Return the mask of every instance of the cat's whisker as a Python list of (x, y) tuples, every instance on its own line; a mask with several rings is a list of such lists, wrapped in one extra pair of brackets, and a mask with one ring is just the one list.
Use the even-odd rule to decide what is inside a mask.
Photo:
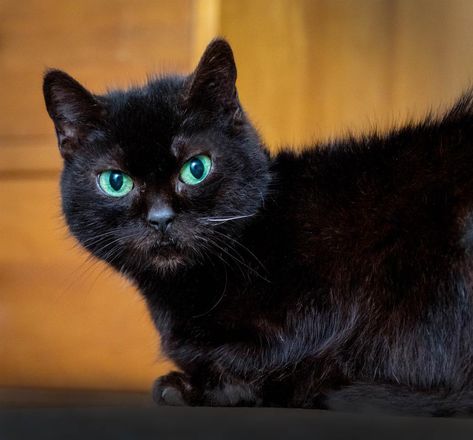
[(261, 261), (249, 248), (245, 246), (237, 240), (233, 238), (228, 235), (221, 232), (217, 230), (214, 230), (213, 233), (216, 233), (222, 236), (226, 239), (231, 241), (242, 248), (244, 250), (248, 252), (255, 260), (261, 267), (266, 273), (268, 271), (267, 270), (263, 263)]
[[(206, 237), (199, 237), (201, 241), (203, 241), (206, 254), (204, 254), (204, 259), (213, 263), (213, 259), (210, 257), (214, 256), (223, 263), (225, 269), (226, 271), (226, 267), (233, 269), (237, 267), (241, 273), (243, 277), (248, 278), (248, 274), (244, 272), (241, 264), (234, 256), (229, 253), (225, 251), (214, 241)], [(228, 256), (231, 260), (229, 261)], [(231, 263), (233, 260), (233, 264)]]
[[(270, 281), (265, 277), (252, 267), (245, 263), (243, 257), (232, 247), (227, 243), (222, 241), (222, 239), (218, 237), (214, 237), (209, 242), (226, 254), (242, 267), (246, 268), (249, 271), (253, 273), (265, 281), (269, 283)], [(234, 255), (230, 252), (233, 251), (237, 256)], [(219, 240), (219, 243), (216, 241)]]
[(210, 309), (203, 313), (192, 316), (192, 318), (199, 318), (209, 314), (210, 313), (220, 304), (224, 297), (226, 293), (228, 281), (228, 274), (226, 268), (225, 269), (225, 282), (224, 287), (220, 296)]
[(207, 253), (202, 253), (203, 259), (205, 260), (212, 261), (208, 254), (211, 253), (211, 255), (215, 256), (221, 261), (222, 261), (225, 266), (231, 267), (227, 261), (218, 253), (215, 253), (213, 248), (212, 250), (212, 244), (213, 244), (210, 240), (205, 237), (199, 236), (195, 236), (196, 240), (202, 244), (202, 246), (206, 252)]
[(75, 245), (74, 247), (78, 247), (79, 245), (85, 247), (92, 247), (111, 237), (112, 235), (112, 237), (121, 232), (119, 228), (114, 228), (114, 229), (98, 235), (97, 236), (89, 237), (88, 239), (84, 239), (80, 242)]
[[(248, 272), (245, 272), (244, 269), (249, 269), (249, 267), (241, 260), (231, 253), (230, 249), (225, 247), (227, 245), (220, 243), (220, 244), (216, 241), (217, 237), (213, 237), (213, 239), (208, 242), (233, 260), (243, 276), (247, 279), (249, 280), (249, 277)], [(220, 256), (223, 258), (223, 255)]]
[(69, 291), (75, 283), (83, 281), (97, 264), (98, 260), (94, 258), (89, 254), (79, 265), (79, 266), (74, 268), (67, 277), (71, 281), (64, 287), (62, 292), (65, 293)]
[(128, 240), (132, 238), (134, 238), (138, 236), (137, 232), (135, 232), (131, 234), (118, 237), (115, 239), (107, 243), (103, 246), (97, 250), (95, 252), (100, 255), (102, 252), (110, 246), (113, 245), (118, 242)]
[(200, 220), (202, 220), (206, 222), (217, 222), (221, 223), (225, 222), (252, 217), (256, 214), (250, 214), (246, 215), (242, 215), (230, 217), (205, 217)]
[(91, 237), (91, 238), (87, 240), (83, 240), (80, 244), (85, 247), (91, 247), (95, 246), (99, 244), (107, 239), (112, 238), (116, 236), (116, 235), (115, 231), (114, 233), (106, 234), (99, 236), (95, 237)]

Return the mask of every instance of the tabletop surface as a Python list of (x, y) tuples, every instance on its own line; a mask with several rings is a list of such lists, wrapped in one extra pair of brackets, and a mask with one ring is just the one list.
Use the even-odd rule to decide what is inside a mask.
[(155, 407), (147, 394), (106, 392), (29, 390), (0, 390), (0, 440), (12, 440), (33, 438), (37, 440), (49, 439), (104, 439), (122, 440), (161, 439), (229, 439), (306, 439), (310, 438), (325, 439), (354, 439), (399, 440), (427, 438), (431, 440), (444, 439), (473, 439), (473, 419), (398, 417), (370, 414), (354, 414), (325, 411), (275, 408), (221, 408)]

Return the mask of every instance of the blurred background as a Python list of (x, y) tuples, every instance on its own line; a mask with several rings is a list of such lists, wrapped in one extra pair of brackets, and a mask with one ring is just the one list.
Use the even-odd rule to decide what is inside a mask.
[(0, 387), (114, 390), (148, 390), (154, 378), (173, 366), (158, 354), (159, 338), (151, 324), (142, 299), (126, 282), (77, 248), (64, 227), (59, 208), (58, 180), (61, 164), (52, 125), (46, 114), (41, 93), (42, 74), (46, 67), (61, 67), (95, 92), (142, 82), (148, 73), (190, 72), (209, 40), (218, 34), (228, 38), (234, 49), (239, 72), (238, 86), (241, 100), (273, 152), (287, 143), (296, 148), (313, 140), (320, 140), (375, 127), (382, 129), (425, 114), (429, 109), (441, 110), (470, 85), (473, 72), (473, 0), (39, 0), (0, 0)]

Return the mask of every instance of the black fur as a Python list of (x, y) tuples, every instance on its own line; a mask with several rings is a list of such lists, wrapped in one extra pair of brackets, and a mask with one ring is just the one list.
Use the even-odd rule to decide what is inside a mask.
[[(299, 155), (288, 151), (271, 158), (241, 107), (235, 87), (236, 70), (231, 49), (223, 39), (211, 42), (194, 73), (186, 77), (170, 76), (151, 80), (143, 87), (94, 96), (65, 73), (53, 70), (45, 75), (44, 90), (47, 108), (56, 128), (64, 164), (62, 179), (63, 209), (72, 234), (92, 253), (134, 281), (146, 300), (162, 341), (162, 349), (182, 371), (157, 379), (153, 393), (158, 403), (200, 405), (262, 405), (383, 411), (438, 415), (471, 414), (473, 410), (473, 266), (473, 98), (468, 94), (442, 118), (433, 118), (390, 132), (314, 146)], [(98, 172), (120, 168), (136, 181), (133, 191), (121, 199), (102, 194), (96, 184)], [(187, 159), (203, 152), (213, 159), (213, 168), (205, 182), (191, 187), (178, 180), (179, 169)], [(149, 209), (166, 204), (177, 214), (165, 235), (146, 222)]]

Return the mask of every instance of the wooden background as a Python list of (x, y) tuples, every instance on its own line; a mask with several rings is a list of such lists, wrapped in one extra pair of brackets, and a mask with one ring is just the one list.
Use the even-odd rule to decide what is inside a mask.
[(139, 295), (121, 279), (99, 263), (86, 263), (86, 256), (69, 237), (60, 216), (57, 175), (61, 166), (51, 124), (45, 112), (41, 94), (41, 74), (48, 65), (64, 69), (96, 92), (145, 80), (146, 73), (191, 70), (209, 39), (218, 34), (226, 36), (233, 46), (239, 70), (238, 83), (241, 99), (274, 152), (287, 142), (297, 147), (314, 139), (325, 139), (378, 126), (382, 129), (447, 105), (469, 85), (473, 72), (473, 1), (465, 0), (133, 0), (0, 0), (0, 386), (130, 389), (147, 389), (154, 378), (172, 366), (158, 355), (158, 339)]

